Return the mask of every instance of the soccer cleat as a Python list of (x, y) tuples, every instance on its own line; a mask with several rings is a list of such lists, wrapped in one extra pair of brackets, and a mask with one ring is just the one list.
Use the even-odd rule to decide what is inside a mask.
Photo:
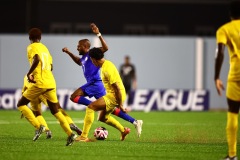
[(232, 157), (227, 156), (222, 160), (238, 160), (238, 158), (236, 156)]
[(95, 140), (90, 139), (86, 137), (87, 138), (80, 136), (76, 138), (75, 141), (78, 142), (93, 142)]
[(137, 132), (137, 136), (140, 137), (142, 131), (142, 127), (143, 121), (141, 120), (136, 120), (136, 124), (134, 124), (135, 127)]
[(45, 126), (42, 125), (41, 124), (39, 129), (35, 131), (35, 135), (33, 139), (33, 141), (36, 141), (41, 135), (45, 130)]
[(73, 124), (70, 124), (70, 126), (71, 130), (75, 131), (78, 135), (81, 135), (82, 134), (82, 130), (78, 128), (75, 124), (71, 123)]
[(77, 135), (73, 133), (67, 138), (67, 141), (66, 146), (71, 146), (77, 137)]
[(46, 139), (51, 139), (52, 137), (52, 132), (49, 130), (47, 130), (46, 133)]
[(128, 127), (124, 128), (124, 132), (121, 133), (121, 138), (120, 138), (122, 142), (124, 140), (126, 136), (130, 133), (130, 128), (126, 128)]

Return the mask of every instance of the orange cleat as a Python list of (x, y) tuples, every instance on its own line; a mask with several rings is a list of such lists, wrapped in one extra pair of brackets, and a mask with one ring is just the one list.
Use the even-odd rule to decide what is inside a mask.
[(125, 127), (124, 130), (125, 131), (121, 133), (121, 138), (120, 138), (122, 142), (124, 140), (126, 136), (130, 133), (130, 128)]

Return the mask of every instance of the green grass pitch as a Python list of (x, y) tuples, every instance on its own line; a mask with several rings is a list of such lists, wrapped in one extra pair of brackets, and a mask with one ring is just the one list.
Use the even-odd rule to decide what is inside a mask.
[[(144, 120), (141, 138), (137, 138), (135, 129), (132, 124), (116, 117), (123, 125), (131, 128), (131, 133), (127, 136), (125, 141), (120, 141), (120, 133), (115, 129), (101, 122), (97, 122), (97, 113), (95, 113), (95, 119), (88, 137), (93, 138), (94, 129), (99, 126), (107, 128), (109, 132), (108, 138), (104, 141), (88, 142), (90, 143), (77, 142), (70, 146), (65, 146), (67, 136), (57, 122), (54, 116), (50, 115), (50, 111), (42, 112), (53, 134), (53, 139), (46, 139), (45, 133), (35, 142), (31, 141), (34, 135), (34, 129), (26, 119), (20, 119), (20, 112), (17, 110), (0, 110), (0, 159), (5, 160), (74, 160), (78, 159), (87, 160), (104, 159), (113, 160), (117, 159), (132, 160), (150, 160), (154, 159), (159, 160), (184, 160), (188, 159), (197, 160), (218, 160), (227, 155), (227, 146), (225, 134), (226, 116), (226, 112), (151, 112), (147, 113), (141, 112), (129, 112), (132, 117)], [(77, 125), (82, 129), (83, 126), (84, 111), (67, 111)], [(238, 134), (238, 142), (240, 139), (240, 134)], [(238, 153), (240, 148), (238, 144)]]

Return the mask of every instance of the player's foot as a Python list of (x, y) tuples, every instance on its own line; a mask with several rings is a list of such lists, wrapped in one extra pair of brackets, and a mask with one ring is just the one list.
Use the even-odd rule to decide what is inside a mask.
[(126, 136), (130, 133), (130, 128), (125, 127), (124, 130), (125, 131), (121, 133), (121, 138), (120, 138), (122, 142), (124, 140)]
[(140, 137), (142, 131), (142, 127), (143, 121), (141, 120), (136, 120), (136, 123), (134, 125), (135, 127), (137, 132), (137, 136)]
[(236, 156), (232, 157), (227, 156), (222, 160), (238, 160), (238, 158)]
[(75, 131), (78, 135), (81, 135), (82, 134), (82, 130), (78, 128), (75, 124), (71, 123), (73, 124), (70, 124), (70, 126), (71, 130)]
[(76, 138), (75, 141), (78, 142), (93, 142), (97, 140), (90, 139), (86, 137), (85, 137), (80, 136)]
[(34, 138), (33, 136), (33, 141), (36, 141), (41, 135), (45, 130), (45, 126), (41, 125), (40, 126), (41, 127), (37, 130), (36, 130)]
[(47, 130), (46, 133), (46, 139), (51, 139), (52, 137), (52, 132), (49, 130)]
[(68, 135), (66, 146), (71, 146), (77, 137), (77, 135), (73, 133), (69, 136)]

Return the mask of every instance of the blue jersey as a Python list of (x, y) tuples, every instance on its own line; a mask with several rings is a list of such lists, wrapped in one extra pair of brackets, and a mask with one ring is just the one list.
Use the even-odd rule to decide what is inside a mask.
[(92, 62), (89, 55), (89, 52), (87, 53), (81, 57), (80, 61), (81, 61), (83, 71), (85, 79), (86, 79), (88, 84), (90, 82), (101, 81), (100, 72), (100, 67), (96, 67)]
[(82, 56), (80, 60), (82, 64), (82, 67), (85, 79), (87, 80), (87, 83), (80, 87), (83, 91), (85, 96), (91, 97), (95, 97), (97, 99), (105, 95), (106, 93), (104, 86), (101, 79), (100, 72), (100, 67), (96, 67), (92, 62), (90, 58), (89, 53), (86, 53), (86, 54)]

